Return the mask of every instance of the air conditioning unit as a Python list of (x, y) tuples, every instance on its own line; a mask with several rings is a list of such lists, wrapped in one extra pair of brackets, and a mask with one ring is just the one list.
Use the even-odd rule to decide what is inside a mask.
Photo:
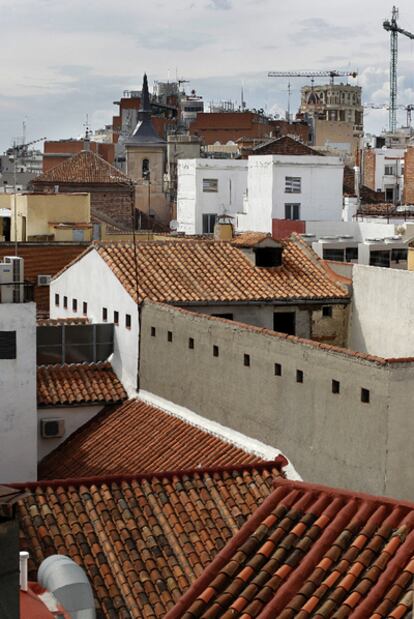
[(41, 425), (41, 434), (42, 438), (59, 438), (64, 436), (65, 430), (65, 423), (64, 419), (43, 419), (40, 421)]
[(13, 273), (13, 282), (18, 283), (23, 283), (24, 279), (24, 261), (22, 257), (16, 256), (4, 256), (4, 263), (12, 265)]
[(40, 286), (49, 286), (51, 281), (51, 275), (47, 275), (39, 274), (37, 277), (37, 285)]

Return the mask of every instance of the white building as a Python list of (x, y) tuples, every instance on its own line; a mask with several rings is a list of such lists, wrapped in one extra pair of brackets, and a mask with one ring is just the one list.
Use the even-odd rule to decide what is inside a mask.
[(242, 212), (244, 196), (246, 192), (247, 182), (247, 168), (248, 162), (244, 160), (237, 160), (197, 158), (197, 159), (178, 160), (178, 182), (177, 209), (178, 231), (187, 234), (194, 234), (213, 233), (216, 216), (224, 214), (232, 216), (236, 218), (238, 213)]
[(263, 156), (252, 156), (247, 160), (217, 160), (209, 159), (181, 160), (178, 169), (178, 188), (177, 209), (178, 231), (190, 234), (213, 233), (215, 217), (222, 214), (233, 215), (236, 229), (240, 231), (272, 232), (272, 219), (317, 220), (340, 221), (342, 213), (343, 173), (343, 164), (339, 158), (313, 155), (267, 155)]
[(35, 480), (37, 476), (37, 427), (36, 404), (36, 307), (34, 302), (27, 302), (25, 286), (16, 284), (23, 281), (23, 260), (12, 257), (9, 262), (0, 263), (0, 483)]
[(373, 182), (375, 191), (384, 192), (385, 196), (385, 201), (395, 203), (402, 202), (403, 198), (404, 180), (404, 160), (406, 148), (376, 148), (371, 150), (370, 155), (373, 160), (374, 174)]

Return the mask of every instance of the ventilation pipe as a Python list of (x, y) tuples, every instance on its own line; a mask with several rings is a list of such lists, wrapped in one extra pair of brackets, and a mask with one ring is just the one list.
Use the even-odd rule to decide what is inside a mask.
[(52, 555), (45, 559), (41, 564), (38, 571), (38, 581), (41, 586), (51, 592), (70, 615), (72, 619), (95, 619), (95, 603), (91, 587), (84, 570), (71, 559), (63, 555)]
[(20, 580), (20, 588), (23, 592), (28, 590), (28, 563), (29, 553), (26, 551), (20, 551), (19, 556)]

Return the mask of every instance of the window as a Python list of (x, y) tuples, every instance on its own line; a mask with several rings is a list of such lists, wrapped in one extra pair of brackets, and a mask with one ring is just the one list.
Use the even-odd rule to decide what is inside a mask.
[(106, 307), (102, 308), (102, 318), (103, 322), (107, 322), (108, 318), (108, 311)]
[(370, 251), (370, 260), (369, 265), (371, 266), (386, 267), (390, 267), (390, 251), (386, 250), (380, 250), (376, 251)]
[(149, 159), (145, 158), (142, 162), (142, 178), (146, 180), (149, 180), (150, 178)]
[(389, 187), (385, 188), (385, 198), (386, 202), (393, 202), (394, 200), (394, 189)]
[(335, 394), (339, 394), (340, 392), (340, 382), (336, 380), (333, 379), (332, 382), (332, 393)]
[(83, 315), (85, 315), (86, 317), (87, 313), (87, 302), (83, 302)]
[(349, 247), (345, 249), (345, 260), (346, 262), (350, 262), (354, 260), (358, 260), (358, 247)]
[(0, 359), (16, 359), (16, 331), (0, 331)]
[(395, 175), (395, 166), (393, 165), (385, 165), (385, 175), (390, 176)]
[(202, 184), (203, 188), (203, 192), (218, 192), (218, 179), (204, 178), (203, 179)]
[(274, 312), (273, 317), (273, 330), (282, 333), (286, 333), (290, 335), (295, 335), (295, 311), (289, 312)]
[(275, 376), (281, 376), (282, 374), (282, 368), (281, 364), (277, 363), (275, 363), (274, 366), (274, 372)]
[(250, 355), (248, 354), (244, 354), (244, 366), (249, 367), (250, 365)]
[(131, 315), (127, 314), (125, 316), (125, 327), (128, 329), (132, 328), (131, 327)]
[(282, 262), (282, 247), (265, 247), (261, 248), (254, 248), (255, 258), (255, 266), (260, 267), (268, 267), (281, 266)]
[(331, 318), (332, 316), (332, 307), (330, 306), (323, 306), (322, 311), (322, 315), (323, 317), (327, 317)]
[(214, 233), (214, 229), (216, 218), (216, 214), (203, 214), (202, 219), (202, 230), (203, 234), (210, 234)]
[(155, 337), (156, 335), (156, 328), (152, 326), (151, 329), (151, 337)]
[(173, 336), (172, 331), (168, 331), (167, 334), (167, 340), (168, 342), (172, 342), (173, 340)]
[(297, 370), (296, 373), (296, 382), (299, 383), (303, 383), (304, 379), (303, 371), (301, 370)]
[(189, 349), (194, 349), (194, 340), (191, 336), (188, 341), (188, 345)]
[(286, 203), (285, 206), (285, 219), (290, 220), (299, 220), (300, 218), (300, 204), (298, 203)]
[(119, 313), (118, 311), (114, 311), (114, 323), (115, 325), (119, 325)]
[(344, 250), (342, 249), (325, 249), (324, 247), (323, 252), (323, 259), (326, 260), (332, 260), (340, 262), (344, 262)]
[(218, 357), (219, 355), (219, 347), (216, 345), (214, 345), (213, 348), (213, 355), (214, 357)]
[(299, 177), (292, 177), (289, 176), (285, 177), (285, 193), (300, 193), (301, 191), (301, 178)]
[(72, 299), (72, 308), (73, 312), (77, 312), (77, 299)]
[(364, 403), (369, 403), (370, 401), (370, 392), (369, 390), (365, 388), (361, 388), (361, 402)]
[(59, 306), (60, 302), (59, 294), (55, 294), (55, 306)]
[(67, 309), (68, 305), (68, 300), (67, 296), (64, 296), (63, 299), (63, 305), (64, 309)]
[(401, 249), (392, 249), (391, 252), (391, 260), (397, 262), (397, 264), (400, 260), (404, 261), (407, 261), (407, 258), (408, 250), (403, 248)]

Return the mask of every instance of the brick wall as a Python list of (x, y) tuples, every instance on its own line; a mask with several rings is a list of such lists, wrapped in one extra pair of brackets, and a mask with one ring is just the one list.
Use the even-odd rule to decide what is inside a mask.
[(403, 202), (407, 204), (414, 204), (414, 148), (407, 148), (405, 155), (404, 174), (404, 187)]
[(305, 221), (298, 220), (272, 219), (272, 235), (275, 240), (287, 238), (290, 237), (293, 232), (300, 234), (305, 233)]
[(363, 182), (364, 185), (373, 190), (376, 191), (377, 187), (375, 187), (375, 153), (369, 149), (365, 149), (363, 157), (364, 159)]
[(121, 190), (116, 191), (95, 191), (91, 193), (91, 213), (92, 217), (101, 213), (106, 215), (119, 224), (128, 229), (131, 227), (131, 206), (134, 200), (134, 198), (129, 191)]

